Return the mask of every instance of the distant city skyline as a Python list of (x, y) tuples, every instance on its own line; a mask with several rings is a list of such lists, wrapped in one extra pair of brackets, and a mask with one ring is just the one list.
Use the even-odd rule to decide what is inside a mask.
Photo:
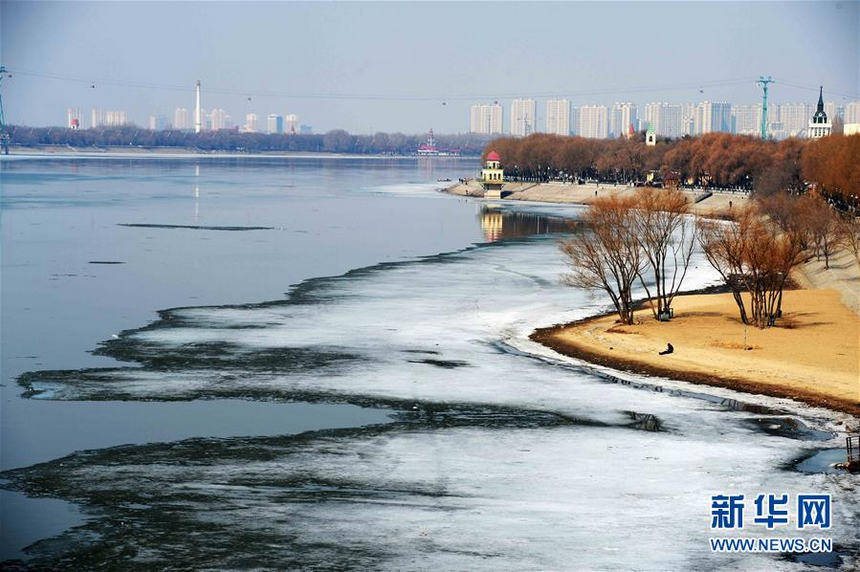
[[(497, 134), (521, 137), (534, 133), (548, 133), (560, 135), (578, 135), (589, 138), (606, 138), (628, 136), (631, 130), (638, 132), (651, 128), (656, 135), (667, 137), (693, 136), (716, 132), (756, 135), (761, 133), (762, 103), (737, 105), (721, 101), (703, 101), (696, 103), (650, 102), (641, 107), (633, 102), (616, 102), (612, 106), (592, 105), (572, 107), (568, 99), (546, 99), (544, 116), (536, 116), (537, 102), (532, 99), (514, 99), (510, 107), (510, 129), (501, 133), (488, 127), (490, 110), (496, 114), (496, 126), (500, 125), (504, 110), (501, 104), (472, 106), (470, 116), (470, 132), (481, 134)], [(767, 135), (777, 139), (796, 136), (806, 136), (816, 104), (800, 102), (780, 103), (771, 101), (768, 106)], [(834, 102), (823, 102), (824, 113), (831, 122), (837, 118), (847, 124), (860, 124), (860, 100), (841, 105)]]
[[(819, 84), (837, 107), (858, 99), (858, 2), (653, 3), (647, 2), (490, 4), (484, 3), (213, 3), (204, 12), (194, 3), (63, 3), (3, 2), (0, 6), (0, 47), (4, 64), (13, 75), (2, 83), (7, 122), (38, 126), (64, 125), (68, 108), (82, 110), (125, 110), (128, 120), (145, 127), (151, 116), (172, 119), (176, 109), (194, 110), (194, 81), (202, 80), (203, 108), (225, 110), (240, 127), (247, 114), (295, 113), (319, 132), (340, 128), (356, 133), (383, 131), (465, 133), (471, 104), (499, 102), (508, 113), (513, 99), (536, 99), (539, 117), (548, 99), (568, 99), (573, 107), (611, 106), (618, 101), (638, 102), (640, 117), (647, 102), (726, 101), (739, 106), (759, 103), (758, 75), (771, 75), (777, 81), (770, 86), (771, 102), (815, 105)], [(512, 21), (526, 21), (552, 10), (553, 17), (544, 19), (539, 33), (525, 32), (516, 42), (504, 31)], [(483, 32), (479, 46), (465, 40), (462, 29), (471, 29), (480, 21)], [(721, 31), (704, 41), (695, 21)], [(618, 29), (598, 24), (616, 21), (620, 13), (631, 25)], [(827, 34), (808, 34), (810, 21), (826, 27)], [(290, 34), (282, 34), (284, 23), (289, 22)], [(605, 130), (614, 129), (611, 113)], [(570, 123), (582, 122), (571, 113)]]
[[(719, 132), (755, 135), (760, 134), (762, 103), (735, 105), (729, 102), (676, 103), (672, 102), (650, 102), (641, 107), (633, 102), (617, 102), (610, 106), (590, 106), (572, 107), (569, 100), (549, 99), (545, 101), (545, 116), (537, 115), (537, 101), (532, 99), (516, 99), (511, 102), (509, 130), (503, 127), (504, 108), (500, 103), (475, 105), (470, 108), (469, 132), (481, 134), (523, 136), (535, 133), (548, 133), (599, 138), (627, 136), (630, 129), (637, 132), (652, 128), (657, 135), (671, 137)], [(258, 113), (247, 113), (242, 125), (223, 109), (208, 110), (201, 108), (201, 128), (205, 131), (236, 129), (244, 132), (293, 133), (312, 133), (312, 126), (300, 123), (297, 114), (267, 114), (266, 130), (258, 129)], [(816, 105), (801, 102), (779, 103), (771, 101), (768, 112), (768, 135), (778, 139), (794, 136), (803, 136)], [(105, 127), (133, 124), (125, 110), (92, 109), (90, 126), (84, 124), (82, 111), (76, 108), (66, 108), (66, 126), (70, 128)], [(191, 130), (187, 108), (176, 108), (169, 122), (167, 114), (149, 115), (147, 124), (139, 126), (153, 130), (172, 129)], [(841, 105), (826, 100), (824, 110), (831, 122), (836, 118), (850, 124), (860, 123), (860, 100)]]

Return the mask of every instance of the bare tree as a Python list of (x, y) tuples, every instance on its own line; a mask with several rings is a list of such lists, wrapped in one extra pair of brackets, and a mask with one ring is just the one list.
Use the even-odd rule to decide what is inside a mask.
[(635, 233), (634, 214), (634, 200), (608, 196), (593, 202), (578, 225), (579, 231), (572, 238), (561, 241), (560, 249), (567, 257), (571, 272), (563, 277), (564, 282), (572, 286), (595, 290), (605, 290), (609, 295), (621, 322), (627, 324), (633, 324), (633, 303), (632, 294), (633, 284), (642, 271), (643, 264), (640, 246)]
[(695, 220), (688, 215), (689, 205), (681, 191), (643, 187), (637, 191), (634, 215), (634, 230), (651, 275), (654, 281), (650, 288), (644, 276), (645, 272), (638, 275), (649, 299), (651, 308), (655, 318), (670, 314), (671, 303), (680, 290), (690, 262), (695, 242)]
[[(807, 198), (788, 194), (784, 192), (778, 192), (767, 196), (756, 195), (759, 211), (765, 215), (784, 232), (799, 232), (809, 233), (809, 224), (807, 218), (808, 213)], [(811, 239), (807, 235), (804, 239)]]
[(775, 229), (753, 210), (750, 216), (743, 218), (740, 224), (744, 239), (743, 243), (745, 268), (742, 278), (751, 296), (751, 308), (753, 323), (760, 328), (771, 327), (780, 315), (783, 290), (790, 276), (791, 271), (805, 260), (800, 233), (786, 232)]
[(830, 259), (843, 237), (840, 231), (840, 218), (838, 213), (825, 201), (818, 195), (806, 195), (804, 199), (804, 220), (808, 226), (809, 235), (815, 248), (815, 253), (819, 258), (823, 256), (825, 261), (825, 267), (829, 268)]
[[(752, 323), (761, 328), (772, 326), (780, 314), (783, 291), (792, 270), (805, 260), (802, 231), (781, 230), (766, 220), (756, 208), (749, 206), (732, 212), (732, 220), (728, 222), (702, 221), (699, 226), (698, 238), (708, 259), (730, 288), (740, 312), (740, 318), (745, 323)], [(745, 290), (750, 295), (750, 313), (746, 312), (742, 294)]]
[(697, 227), (697, 238), (707, 259), (720, 275), (724, 282), (731, 291), (739, 312), (740, 319), (744, 324), (748, 324), (749, 320), (742, 294), (745, 289), (744, 283), (741, 278), (744, 271), (743, 239), (739, 225), (735, 222), (730, 222), (700, 218)]
[(846, 246), (854, 255), (856, 259), (860, 262), (860, 221), (854, 216), (850, 214), (841, 216), (838, 227), (838, 232), (840, 236), (840, 242)]

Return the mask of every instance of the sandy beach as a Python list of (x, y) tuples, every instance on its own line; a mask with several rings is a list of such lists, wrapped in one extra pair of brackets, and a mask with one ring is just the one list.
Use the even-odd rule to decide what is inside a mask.
[[(860, 322), (856, 313), (840, 303), (841, 293), (831, 289), (804, 289), (785, 292), (783, 321), (780, 327), (761, 330), (751, 326), (743, 327), (730, 293), (679, 296), (675, 301), (675, 318), (670, 322), (656, 322), (649, 309), (637, 310), (635, 325), (618, 325), (614, 314), (595, 317), (570, 324), (537, 330), (531, 337), (565, 355), (610, 367), (795, 400), (860, 416)], [(670, 341), (676, 350), (670, 355), (659, 355)]]
[[(821, 260), (811, 259), (796, 272), (795, 280), (803, 289), (785, 292), (784, 317), (779, 327), (761, 330), (751, 326), (744, 328), (730, 294), (706, 294), (679, 296), (675, 302), (675, 318), (670, 322), (656, 322), (647, 308), (636, 312), (636, 325), (618, 326), (615, 314), (598, 316), (574, 323), (536, 330), (531, 338), (563, 354), (609, 367), (795, 400), (860, 416), (860, 290), (860, 268), (851, 253), (843, 248), (834, 255), (829, 269)], [(505, 199), (555, 203), (590, 204), (596, 197), (633, 195), (636, 189), (626, 186), (550, 183), (510, 183), (505, 186)], [(742, 206), (749, 200), (746, 195), (719, 192), (696, 203), (691, 209), (693, 214), (718, 215), (733, 205)], [(457, 195), (483, 197), (484, 191), (474, 180), (448, 187), (447, 192)], [(668, 341), (676, 347), (672, 355), (660, 356)], [(693, 204), (699, 192), (683, 191)]]
[[(623, 185), (600, 184), (588, 183), (580, 185), (555, 182), (547, 183), (507, 183), (504, 187), (504, 200), (517, 200), (552, 203), (589, 204), (599, 197), (616, 196), (628, 196), (635, 193), (635, 188)], [(741, 205), (747, 202), (747, 195), (742, 193), (717, 193), (697, 203), (695, 201), (700, 192), (683, 191), (692, 205), (691, 212), (695, 214), (712, 215), (728, 209), (731, 205)], [(458, 183), (445, 190), (449, 193), (462, 196), (484, 197), (484, 189), (472, 179), (466, 183)]]

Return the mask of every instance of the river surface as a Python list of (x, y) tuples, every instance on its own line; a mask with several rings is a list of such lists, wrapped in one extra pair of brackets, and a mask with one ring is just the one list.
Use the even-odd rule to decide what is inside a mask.
[[(832, 471), (826, 463), (839, 443), (840, 416), (788, 402), (596, 368), (565, 359), (527, 339), (532, 329), (606, 310), (603, 297), (563, 286), (558, 277), (566, 270), (555, 243), (580, 207), (486, 203), (440, 194), (437, 179), (472, 175), (473, 159), (206, 158), (10, 159), (2, 162), (2, 390), (0, 437), (2, 559), (22, 559), (34, 566), (80, 569), (102, 564), (126, 569), (162, 567), (314, 567), (412, 569), (806, 569), (811, 562), (850, 569), (857, 562), (860, 488), (857, 477)], [(832, 493), (835, 552), (817, 557), (710, 554), (710, 495), (733, 493)], [(686, 281), (689, 289), (714, 284), (714, 272), (698, 256)]]

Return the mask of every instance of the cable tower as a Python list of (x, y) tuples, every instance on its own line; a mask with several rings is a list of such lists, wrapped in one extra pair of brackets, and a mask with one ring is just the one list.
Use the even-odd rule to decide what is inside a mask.
[[(0, 92), (0, 148), (2, 148), (3, 154), (8, 155), (9, 151), (10, 137), (5, 120), (2, 101), (2, 95)], [(0, 80), (2, 80), (3, 76), (7, 74), (5, 66), (0, 65)]]
[(757, 83), (761, 86), (763, 90), (762, 109), (762, 113), (760, 134), (762, 139), (767, 139), (768, 111), (767, 103), (768, 95), (768, 84), (773, 83), (771, 76), (760, 76), (760, 77)]

